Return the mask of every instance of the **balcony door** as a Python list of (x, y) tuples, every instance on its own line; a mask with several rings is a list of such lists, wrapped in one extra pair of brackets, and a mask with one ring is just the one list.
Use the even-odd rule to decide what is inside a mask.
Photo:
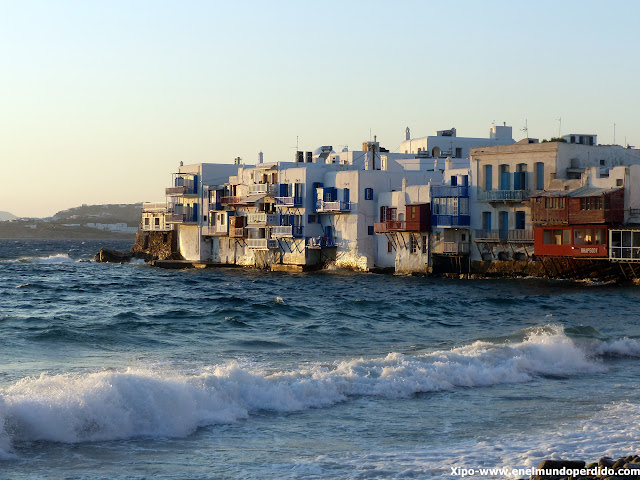
[(500, 212), (500, 226), (499, 224), (500, 232), (500, 239), (505, 241), (508, 237), (509, 223), (509, 212)]

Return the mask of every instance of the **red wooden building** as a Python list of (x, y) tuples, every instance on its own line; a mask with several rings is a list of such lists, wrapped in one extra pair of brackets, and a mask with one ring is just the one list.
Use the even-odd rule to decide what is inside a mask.
[(531, 213), (534, 226), (534, 252), (537, 257), (578, 257), (607, 258), (608, 227), (622, 224), (624, 220), (624, 188), (606, 189), (590, 187), (583, 187), (570, 191), (547, 192), (531, 197)]
[(398, 213), (397, 208), (384, 206), (380, 208), (380, 222), (374, 223), (374, 229), (375, 233), (381, 233), (400, 232), (404, 231), (411, 232), (425, 232), (430, 230), (430, 203), (420, 204), (407, 205), (405, 211)]

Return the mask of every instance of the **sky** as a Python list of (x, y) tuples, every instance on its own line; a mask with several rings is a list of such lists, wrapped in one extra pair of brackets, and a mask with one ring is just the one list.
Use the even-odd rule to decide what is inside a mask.
[(640, 63), (639, 2), (629, 1), (394, 1), (183, 1), (0, 0), (0, 210), (27, 217), (44, 217), (81, 204), (124, 203), (164, 200), (164, 190), (180, 163), (231, 163), (238, 155), (247, 163), (255, 163), (261, 150), (267, 162), (292, 160), (296, 147), (310, 151), (321, 145), (356, 149), (373, 134), (391, 152), (399, 147), (408, 125), (413, 137), (432, 135), (437, 130), (455, 127), (459, 136), (487, 137), (492, 123), (512, 125), (515, 140), (525, 137), (525, 123), (530, 137), (542, 139), (569, 133), (597, 134), (599, 143), (614, 143), (623, 144), (640, 145)]

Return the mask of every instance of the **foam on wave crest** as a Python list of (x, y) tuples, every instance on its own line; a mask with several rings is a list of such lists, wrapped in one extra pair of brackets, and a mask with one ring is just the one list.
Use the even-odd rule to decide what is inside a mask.
[(38, 257), (22, 257), (18, 259), (4, 260), (1, 262), (6, 263), (36, 263), (49, 264), (68, 263), (75, 262), (75, 260), (71, 259), (67, 253), (63, 253), (46, 256)]
[(180, 437), (188, 435), (201, 426), (232, 423), (259, 411), (292, 412), (329, 406), (356, 396), (372, 396), (400, 398), (423, 392), (432, 392), (467, 387), (526, 382), (539, 375), (571, 375), (604, 371), (599, 355), (631, 351), (640, 352), (640, 345), (634, 339), (580, 348), (558, 327), (547, 327), (533, 330), (524, 341), (498, 344), (480, 341), (462, 347), (415, 356), (392, 353), (383, 358), (341, 361), (330, 364), (311, 364), (287, 371), (279, 371), (259, 366), (243, 367), (236, 363), (203, 368), (195, 374), (139, 368), (122, 371), (110, 371), (25, 378), (0, 392), (0, 439), (0, 456), (8, 451), (8, 440), (76, 442), (121, 439), (137, 436)]

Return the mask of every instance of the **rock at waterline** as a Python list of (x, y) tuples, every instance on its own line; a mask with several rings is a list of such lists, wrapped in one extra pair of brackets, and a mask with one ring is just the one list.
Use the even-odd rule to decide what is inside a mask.
[(105, 248), (101, 248), (99, 252), (95, 255), (94, 260), (95, 262), (112, 263), (122, 263), (129, 262), (132, 257), (129, 253), (120, 252), (118, 251)]

